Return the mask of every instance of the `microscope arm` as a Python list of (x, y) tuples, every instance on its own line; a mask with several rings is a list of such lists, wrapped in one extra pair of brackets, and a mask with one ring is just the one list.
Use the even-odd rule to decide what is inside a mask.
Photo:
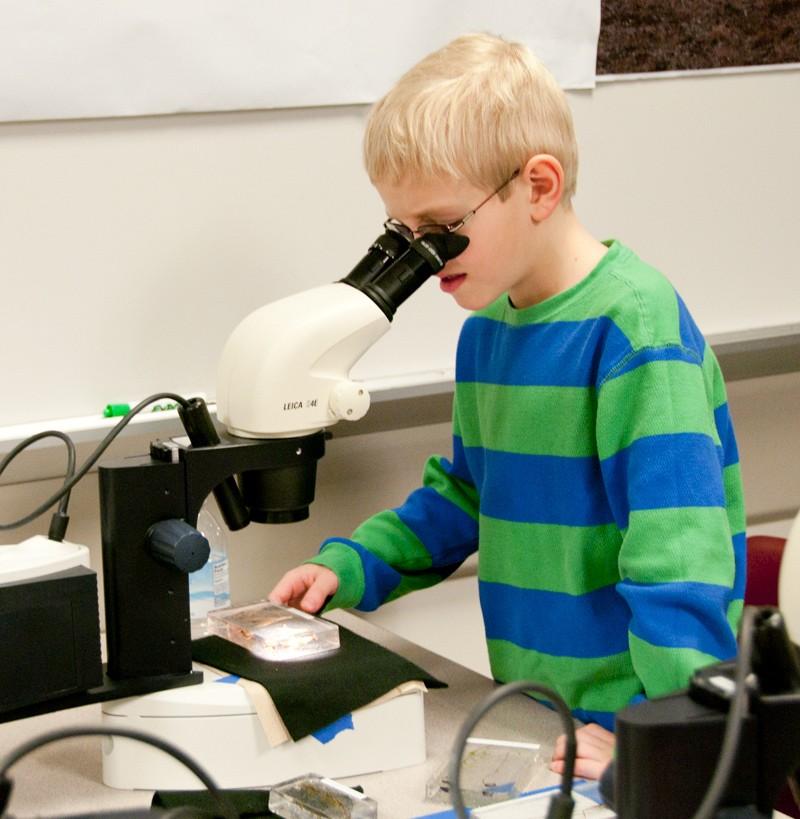
[(390, 321), (376, 303), (359, 290), (343, 282), (336, 282), (299, 293), (261, 307), (243, 320), (230, 337), (223, 351), (218, 376), (217, 413), (220, 420), (233, 435), (249, 438), (278, 437), (309, 433), (331, 425), (340, 419), (357, 420), (368, 411), (370, 399), (366, 389), (350, 380), (348, 374), (353, 365), (390, 327)]

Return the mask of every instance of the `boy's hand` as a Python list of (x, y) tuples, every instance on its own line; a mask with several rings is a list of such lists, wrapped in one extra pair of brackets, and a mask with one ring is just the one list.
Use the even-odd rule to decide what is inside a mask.
[(337, 575), (331, 570), (326, 567), (314, 564), (303, 564), (285, 574), (270, 593), (268, 598), (271, 602), (301, 609), (310, 613), (317, 613), (324, 605), (327, 598), (333, 595), (338, 588), (339, 582)]
[[(576, 733), (577, 743), (577, 753), (575, 765), (575, 776), (590, 779), (599, 779), (606, 767), (613, 759), (615, 744), (615, 735), (611, 732), (596, 724), (591, 723), (578, 729)], [(566, 737), (562, 735), (557, 738), (552, 759), (549, 768), (558, 773), (563, 773), (566, 745)]]

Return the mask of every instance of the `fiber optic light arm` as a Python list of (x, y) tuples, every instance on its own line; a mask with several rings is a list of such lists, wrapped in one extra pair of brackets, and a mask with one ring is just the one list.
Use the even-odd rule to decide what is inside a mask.
[(232, 435), (249, 438), (287, 437), (308, 434), (343, 420), (358, 420), (368, 411), (370, 399), (365, 387), (349, 379), (349, 372), (357, 360), (388, 330), (396, 308), (451, 259), (465, 250), (469, 239), (455, 234), (426, 235), (406, 245), (399, 237), (387, 232), (376, 241), (363, 261), (343, 280), (311, 289), (264, 306), (245, 318), (230, 336), (222, 355), (218, 376), (217, 415)]

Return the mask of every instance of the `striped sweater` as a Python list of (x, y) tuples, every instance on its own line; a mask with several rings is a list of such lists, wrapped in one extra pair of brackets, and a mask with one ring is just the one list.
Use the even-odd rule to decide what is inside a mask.
[(745, 567), (744, 509), (737, 450), (720, 369), (713, 353), (670, 283), (616, 240), (595, 269), (576, 286), (530, 308), (514, 309), (505, 296), (465, 321), (457, 351), (452, 460), (433, 456), (425, 466), (423, 484), (403, 505), (370, 518), (349, 538), (329, 538), (312, 561), (333, 568), (341, 582), (330, 606), (369, 609), (445, 578), (477, 549), (480, 600), (492, 673), (501, 682), (527, 678), (556, 689), (579, 718), (613, 727), (613, 713), (629, 703), (683, 688), (695, 668), (736, 654), (735, 631), (742, 608)]

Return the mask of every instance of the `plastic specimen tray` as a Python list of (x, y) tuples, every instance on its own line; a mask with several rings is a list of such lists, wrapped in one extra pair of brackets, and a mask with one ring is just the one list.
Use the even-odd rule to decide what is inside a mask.
[(309, 774), (281, 784), (275, 785), (270, 789), (269, 804), (270, 810), (287, 819), (315, 819), (320, 816), (326, 819), (375, 819), (377, 815), (377, 803), (363, 794), (332, 780), (313, 774)]
[(242, 607), (215, 610), (208, 614), (208, 629), (210, 633), (240, 645), (262, 659), (279, 662), (297, 660), (306, 660), (331, 653), (339, 648), (339, 630), (336, 624), (298, 610), (267, 602), (262, 602)]

